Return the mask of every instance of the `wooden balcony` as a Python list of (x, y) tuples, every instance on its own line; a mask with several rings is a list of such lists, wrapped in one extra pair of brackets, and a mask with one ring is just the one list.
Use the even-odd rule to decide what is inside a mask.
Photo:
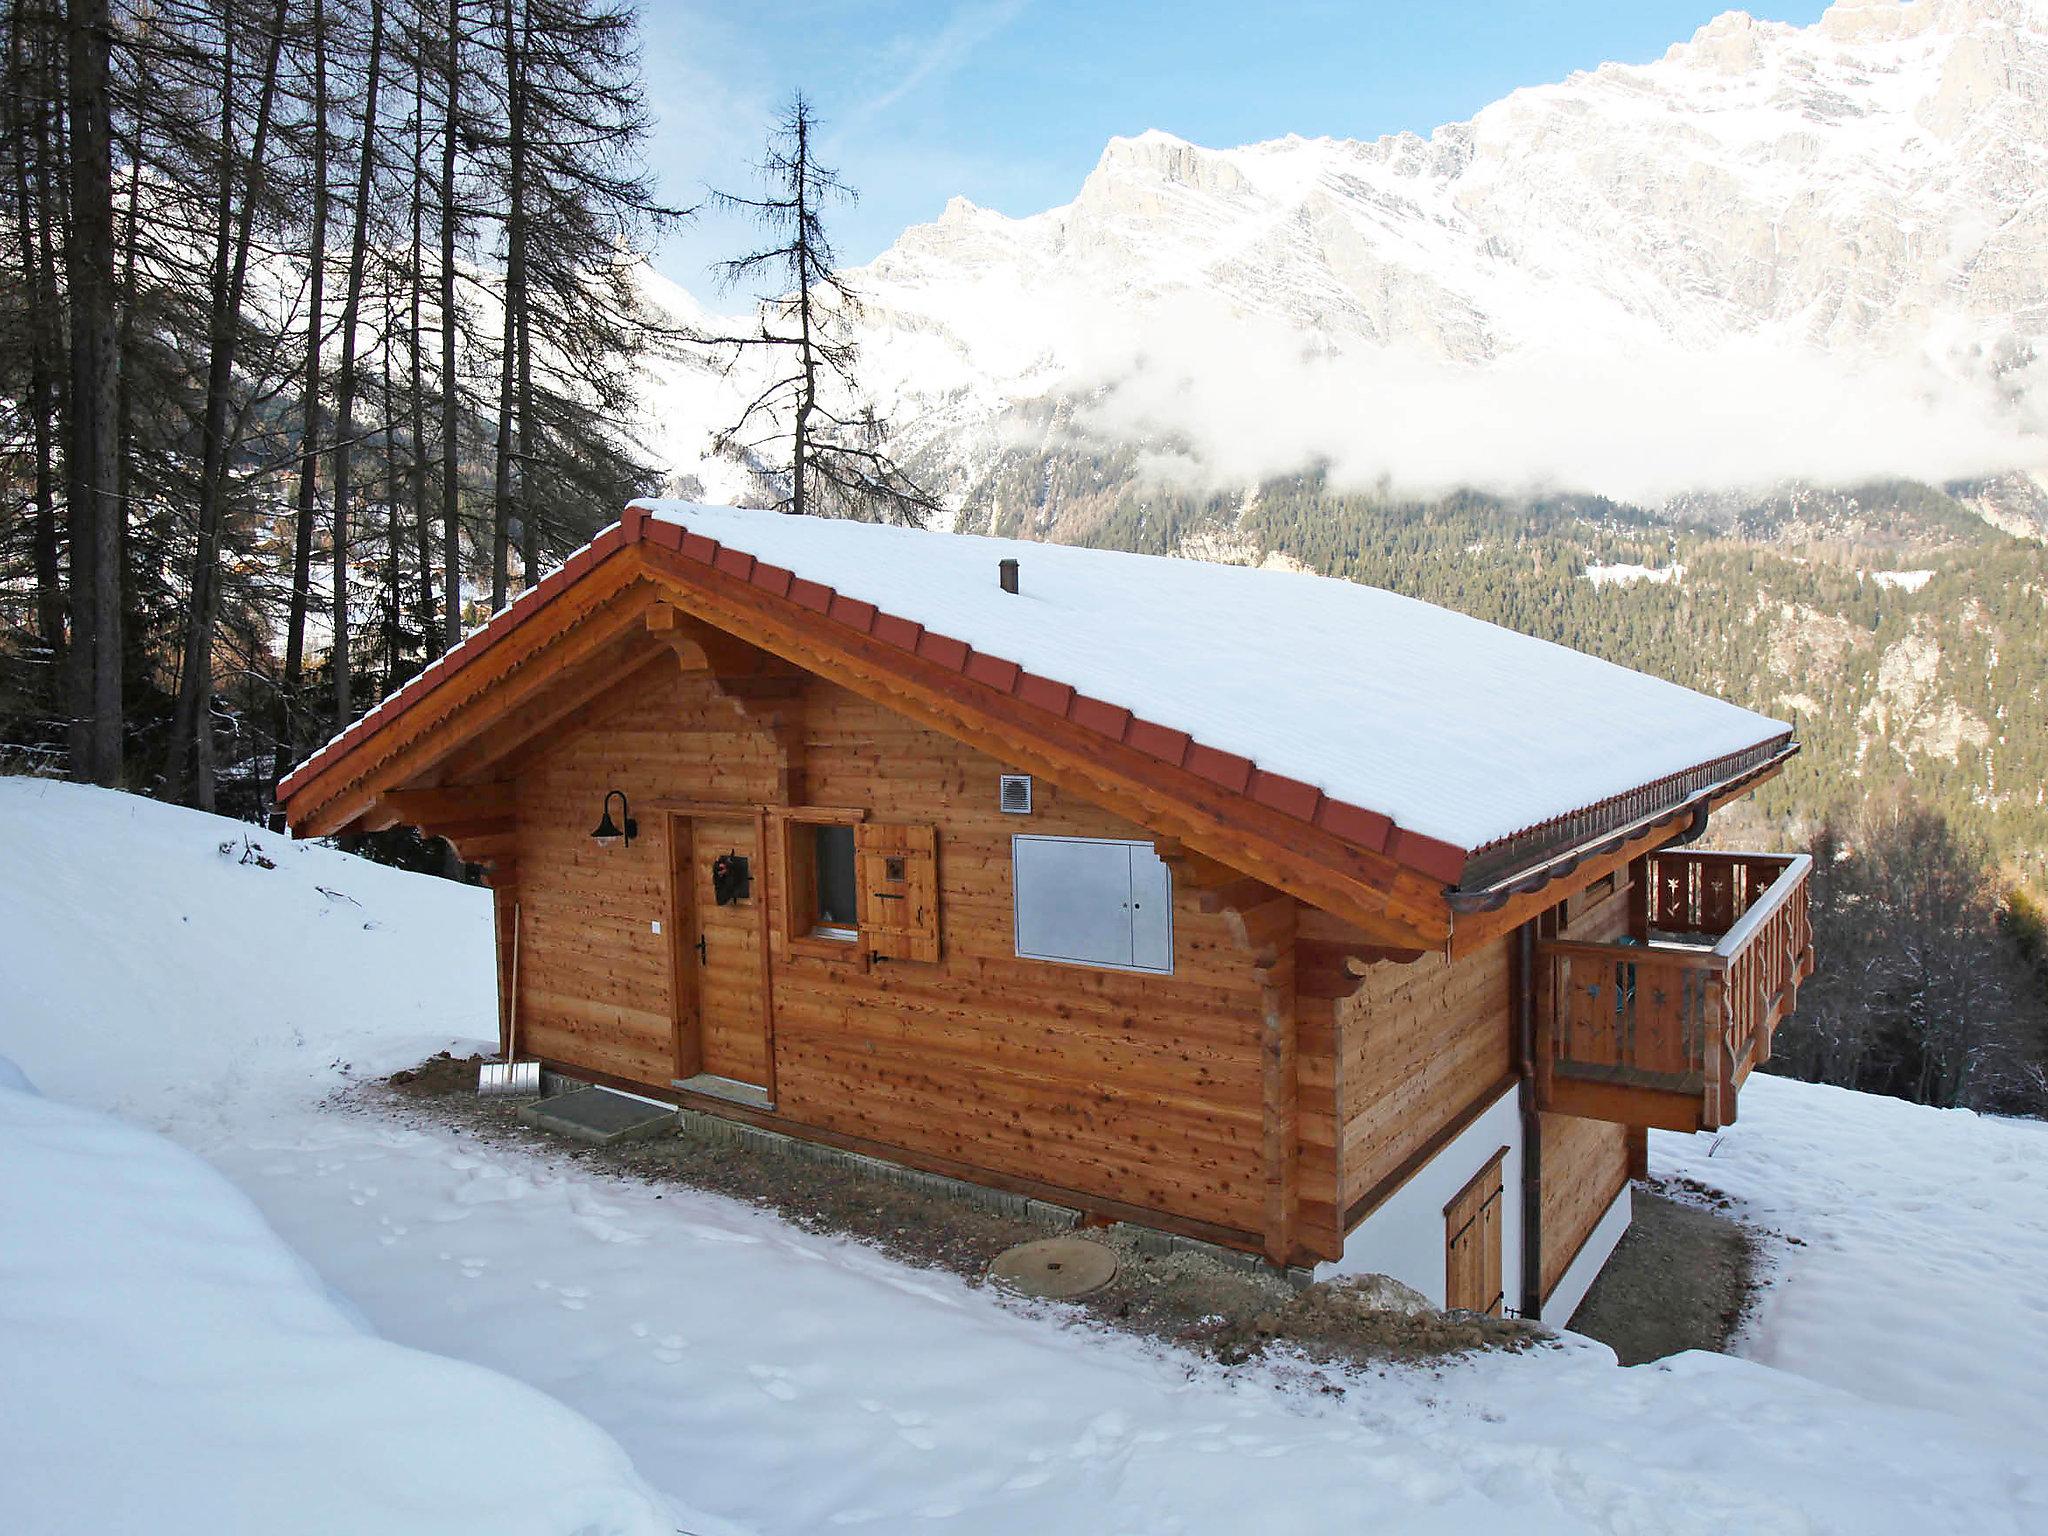
[(1737, 1091), (1753, 1067), (1769, 1058), (1773, 1032), (1795, 1005), (1798, 987), (1815, 969), (1808, 901), (1809, 856), (1672, 850), (1647, 858), (1633, 921), (1638, 936), (1612, 944), (1550, 939), (1538, 944), (1536, 1015), (1537, 1094), (1540, 1108), (1583, 1117), (1684, 1131), (1717, 1129), (1735, 1120)]

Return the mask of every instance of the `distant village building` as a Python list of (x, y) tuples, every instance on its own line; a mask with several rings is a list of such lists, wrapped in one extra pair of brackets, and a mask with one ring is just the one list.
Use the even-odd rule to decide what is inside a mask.
[(646, 502), (291, 775), (279, 796), (300, 836), (412, 823), (489, 868), (500, 945), (501, 1025), (557, 1071), (863, 1153), (1300, 1264), (1394, 1275), (1441, 1304), (1567, 1320), (1626, 1225), (1648, 1127), (1720, 1127), (1812, 965), (1803, 857), (1690, 850), (1712, 810), (1778, 770), (1797, 749), (1788, 727), (1720, 700), (1388, 592), (1312, 576), (668, 502)]

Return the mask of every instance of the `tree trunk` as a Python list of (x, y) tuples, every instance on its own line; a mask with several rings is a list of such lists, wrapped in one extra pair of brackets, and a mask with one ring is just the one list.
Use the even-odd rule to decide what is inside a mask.
[(801, 374), (793, 434), (792, 514), (802, 517), (807, 511), (809, 424), (816, 402), (816, 365), (808, 268), (810, 263), (807, 234), (809, 171), (807, 117), (800, 109), (796, 116), (796, 154), (794, 172), (796, 301), (799, 309)]
[(440, 193), (440, 269), (442, 417), (441, 448), (444, 579), (444, 642), (451, 649), (460, 642), (462, 631), (460, 577), (459, 480), (460, 463), (459, 440), (460, 403), (457, 367), (456, 245), (457, 239), (456, 173), (459, 129), (460, 0), (448, 0), (445, 46), (445, 92)]
[(122, 627), (120, 561), (123, 508), (116, 496), (116, 338), (114, 316), (112, 141), (109, 74), (111, 31), (108, 0), (68, 0), (65, 11), (65, 47), (70, 130), (70, 226), (65, 244), (70, 320), (70, 438), (66, 472), (71, 545), (73, 776), (112, 787), (122, 779)]
[(331, 657), (336, 728), (346, 725), (352, 716), (348, 581), (351, 546), (351, 461), (354, 433), (353, 408), (357, 385), (355, 362), (358, 324), (367, 252), (369, 207), (374, 185), (383, 16), (381, 0), (371, 0), (370, 48), (345, 301), (341, 321), (341, 354), (337, 379), (337, 432), (332, 471), (334, 507), (333, 646)]
[(533, 490), (532, 381), (532, 359), (529, 308), (525, 275), (522, 270), (519, 294), (517, 341), (519, 355), (518, 388), (517, 453), (519, 458), (517, 500), (524, 585), (529, 589), (539, 580), (540, 550), (538, 502)]
[[(24, 292), (28, 306), (29, 377), (26, 404), (33, 438), (32, 561), (35, 582), (37, 635), (46, 648), (50, 703), (60, 698), (59, 680), (65, 648), (65, 606), (55, 507), (55, 349), (50, 326), (57, 316), (48, 191), (47, 78), (40, 69), (33, 88), (26, 79), (30, 51), (22, 35), (29, 21), (17, 7), (9, 25), (10, 130), (15, 140), (15, 197)], [(30, 168), (30, 141), (37, 146), (33, 179)]]
[(325, 242), (330, 203), (325, 31), (322, 0), (311, 0), (314, 58), (313, 196), (309, 259), (309, 310), (299, 467), (294, 528), (293, 561), (282, 681), (275, 710), (275, 773), (279, 779), (298, 757), (293, 720), (298, 707), (310, 595), (312, 554), (319, 464), (319, 415), (324, 312)]
[(401, 525), (398, 512), (400, 502), (394, 432), (395, 406), (391, 343), (395, 320), (393, 291), (387, 279), (383, 295), (383, 322), (380, 340), (381, 424), (386, 583), (384, 616), (385, 646), (385, 695), (400, 686), (399, 672), (403, 629)]
[[(190, 608), (173, 730), (169, 785), (174, 795), (189, 790), (194, 805), (211, 810), (214, 794), (210, 711), (213, 643), (217, 616), (220, 550), (227, 495), (229, 445), (228, 414), (249, 255), (286, 20), (287, 0), (277, 0), (270, 24), (255, 122), (246, 159), (237, 155), (232, 128), (232, 42), (223, 65), (221, 163), (213, 293), (210, 318), (210, 351), (202, 440), (197, 543), (192, 564)], [(238, 183), (235, 172), (239, 161), (244, 172)]]
[(504, 0), (502, 7), (503, 56), (508, 97), (509, 141), (507, 161), (508, 205), (505, 226), (506, 265), (502, 300), (500, 389), (494, 460), (493, 497), (492, 611), (503, 609), (508, 599), (514, 456), (513, 432), (517, 378), (518, 327), (523, 295), (526, 235), (524, 205), (526, 175), (521, 50), (515, 30), (512, 0)]
[(422, 56), (414, 64), (413, 148), (410, 185), (409, 340), (409, 382), (408, 399), (411, 452), (409, 478), (416, 547), (420, 629), (425, 653), (430, 660), (441, 651), (441, 632), (437, 623), (426, 485), (424, 380), (422, 350), (422, 318), (424, 281), (425, 131), (425, 65)]

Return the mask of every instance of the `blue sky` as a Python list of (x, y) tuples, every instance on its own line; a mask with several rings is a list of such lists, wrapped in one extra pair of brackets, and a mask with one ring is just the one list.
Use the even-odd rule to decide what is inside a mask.
[[(671, 202), (696, 202), (706, 185), (745, 189), (775, 107), (801, 85), (826, 123), (826, 154), (862, 197), (830, 221), (843, 260), (854, 264), (878, 254), (906, 224), (932, 219), (955, 193), (1013, 215), (1069, 201), (1110, 137), (1158, 127), (1205, 145), (1231, 145), (1288, 134), (1365, 137), (1459, 120), (1519, 85), (1542, 83), (1607, 60), (1647, 62), (1728, 6), (1700, 0), (1586, 0), (1372, 3), (1064, 3), (1060, 0), (888, 0), (865, 4), (794, 0), (772, 5), (642, 0), (646, 77), (660, 124), (650, 155)], [(708, 215), (668, 240), (656, 258), (662, 270), (704, 298), (715, 294), (707, 265), (744, 248), (750, 232), (730, 219)], [(1756, 13), (1805, 25), (1825, 8), (1818, 0), (1779, 0)]]

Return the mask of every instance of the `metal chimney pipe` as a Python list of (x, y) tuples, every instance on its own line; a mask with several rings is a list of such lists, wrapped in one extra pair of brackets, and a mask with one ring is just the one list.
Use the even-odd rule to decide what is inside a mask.
[(1015, 594), (1019, 592), (1019, 562), (1013, 558), (1006, 558), (999, 561), (999, 579), (1002, 590), (1007, 593)]

